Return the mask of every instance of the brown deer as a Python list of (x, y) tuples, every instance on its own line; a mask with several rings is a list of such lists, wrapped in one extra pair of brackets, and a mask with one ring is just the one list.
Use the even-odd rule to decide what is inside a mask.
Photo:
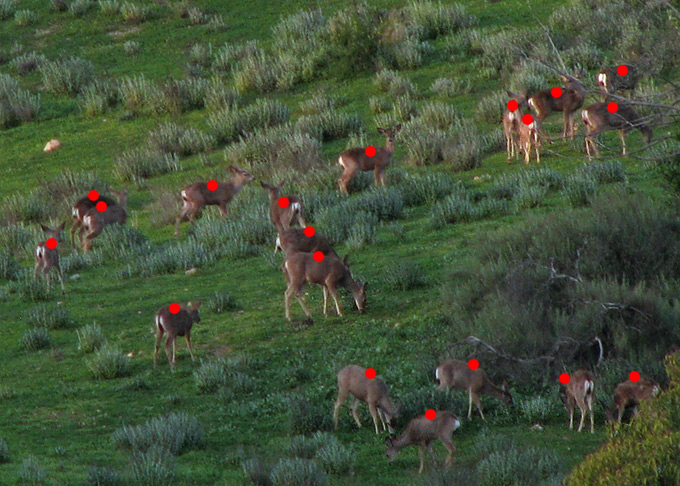
[(621, 423), (624, 412), (627, 407), (634, 407), (632, 419), (637, 416), (639, 404), (643, 401), (649, 400), (656, 397), (660, 393), (661, 389), (658, 383), (650, 379), (642, 377), (636, 382), (627, 380), (617, 385), (613, 394), (614, 402), (612, 409), (609, 413), (609, 417), (613, 419), (613, 414), (617, 413), (617, 422)]
[(191, 224), (198, 215), (199, 215), (203, 208), (210, 205), (214, 205), (218, 206), (223, 216), (227, 216), (227, 210), (226, 206), (243, 187), (246, 183), (254, 180), (253, 176), (247, 172), (232, 165), (229, 168), (233, 175), (232, 181), (228, 182), (219, 182), (216, 189), (213, 191), (209, 190), (206, 182), (197, 182), (185, 187), (181, 192), (181, 197), (183, 202), (183, 206), (176, 218), (175, 229), (175, 237), (179, 236), (180, 223), (187, 218)]
[(582, 69), (571, 76), (562, 75), (561, 78), (564, 84), (561, 95), (556, 99), (552, 94), (551, 89), (547, 89), (541, 90), (535, 93), (528, 98), (528, 103), (536, 115), (539, 131), (540, 129), (550, 142), (550, 135), (543, 128), (543, 122), (552, 112), (563, 112), (564, 116), (564, 125), (562, 135), (565, 139), (568, 136), (573, 139), (577, 129), (573, 119), (573, 115), (576, 110), (582, 107), (585, 99), (585, 89), (579, 78), (585, 73)]
[(450, 412), (446, 411), (437, 411), (434, 419), (430, 420), (424, 415), (412, 419), (407, 426), (404, 433), (394, 441), (390, 436), (386, 441), (387, 446), (386, 455), (389, 461), (392, 462), (400, 450), (411, 445), (415, 445), (419, 446), (420, 467), (418, 472), (422, 473), (424, 466), (424, 452), (427, 448), (432, 456), (431, 443), (438, 438), (448, 450), (448, 454), (446, 460), (446, 466), (450, 465), (455, 451), (455, 447), (451, 439), (452, 433), (460, 427), (460, 422), (458, 418)]
[(569, 429), (573, 430), (573, 424), (574, 408), (576, 404), (580, 408), (581, 416), (578, 432), (581, 432), (586, 414), (590, 411), (591, 434), (594, 430), (593, 401), (594, 399), (594, 378), (591, 373), (583, 369), (579, 369), (571, 376), (569, 381), (564, 388), (565, 397), (564, 401), (569, 413)]
[(378, 128), (377, 131), (386, 136), (386, 141), (385, 146), (381, 148), (377, 148), (374, 156), (370, 157), (366, 155), (365, 148), (352, 148), (344, 152), (339, 157), (338, 162), (344, 172), (339, 180), (339, 188), (342, 193), (348, 194), (348, 185), (355, 174), (359, 171), (367, 172), (374, 170), (375, 185), (385, 186), (384, 171), (390, 163), (394, 152), (394, 141), (396, 136), (403, 127), (399, 124), (390, 131), (383, 128)]
[(334, 419), (335, 429), (338, 429), (338, 422), (339, 410), (349, 394), (353, 395), (353, 402), (351, 406), (351, 413), (358, 426), (362, 427), (358, 414), (359, 401), (367, 403), (374, 423), (376, 434), (379, 434), (378, 420), (380, 420), (383, 430), (394, 434), (393, 423), (398, 412), (389, 396), (389, 389), (383, 380), (377, 377), (370, 379), (365, 376), (366, 369), (356, 365), (348, 365), (339, 372), (337, 377), (338, 389), (338, 396), (334, 406)]
[(608, 102), (599, 102), (590, 105), (581, 111), (581, 118), (586, 127), (585, 148), (589, 160), (592, 160), (594, 154), (599, 157), (599, 151), (595, 139), (599, 134), (605, 131), (614, 129), (618, 130), (622, 145), (622, 155), (627, 156), (625, 140), (626, 133), (635, 128), (639, 129), (646, 144), (649, 144), (652, 138), (652, 130), (644, 122), (642, 118), (631, 106), (624, 104), (618, 104), (618, 108), (616, 112), (612, 113), (607, 110)]
[(616, 93), (618, 91), (628, 91), (631, 98), (639, 79), (639, 74), (633, 66), (629, 65), (624, 65), (629, 69), (626, 75), (622, 76), (618, 74), (617, 70), (610, 67), (606, 67), (597, 74), (597, 79), (603, 97), (603, 101), (607, 100), (607, 95)]
[(174, 315), (170, 311), (170, 305), (162, 307), (157, 313), (155, 317), (156, 333), (156, 341), (154, 355), (154, 367), (157, 367), (157, 361), (161, 343), (164, 333), (168, 335), (165, 346), (166, 353), (170, 366), (174, 369), (176, 360), (176, 340), (177, 336), (184, 336), (193, 362), (195, 358), (191, 341), (191, 331), (193, 324), (200, 322), (199, 310), (201, 303), (200, 301), (195, 303), (179, 303), (180, 311)]
[(508, 163), (511, 163), (511, 158), (515, 158), (519, 155), (520, 145), (518, 129), (523, 114), (523, 110), (527, 105), (525, 93), (517, 94), (507, 91), (510, 99), (516, 101), (518, 105), (517, 109), (512, 111), (508, 110), (504, 111), (502, 118), (502, 128), (506, 143), (507, 159)]
[[(107, 196), (99, 195), (98, 199), (94, 201), (90, 200), (87, 196), (79, 199), (72, 207), (72, 214), (73, 220), (70, 233), (71, 237), (71, 242), (75, 245), (75, 234), (78, 230), (78, 242), (82, 244), (82, 235), (84, 230), (83, 223), (83, 219), (86, 213), (95, 207), (97, 202), (104, 201), (108, 207), (119, 204), (116, 200)], [(117, 191), (109, 188), (108, 191), (115, 195), (120, 199), (123, 191)]]
[(304, 208), (301, 199), (292, 195), (285, 196), (288, 201), (288, 205), (284, 208), (279, 205), (280, 195), (280, 191), (284, 183), (274, 186), (261, 182), (261, 186), (268, 191), (270, 202), (270, 218), (273, 224), (278, 228), (288, 229), (296, 219), (301, 228), (305, 228), (307, 224), (304, 217)]
[(101, 212), (95, 207), (87, 211), (83, 217), (83, 226), (85, 233), (85, 237), (82, 241), (83, 250), (87, 252), (91, 249), (93, 239), (99, 235), (107, 225), (116, 224), (125, 224), (127, 217), (127, 200), (128, 196), (126, 188), (116, 193), (119, 198), (118, 204), (106, 207), (105, 211)]
[(306, 236), (303, 229), (299, 228), (280, 229), (276, 240), (275, 253), (281, 249), (286, 255), (301, 252), (313, 253), (315, 251), (321, 251), (325, 254), (331, 254), (337, 257), (337, 254), (329, 240), (324, 236), (316, 232), (310, 237)]
[(313, 253), (294, 253), (286, 255), (283, 266), (284, 274), (288, 285), (285, 294), (285, 316), (290, 322), (290, 300), (294, 293), (298, 301), (309, 319), (311, 319), (311, 314), (305, 303), (303, 292), (306, 283), (314, 283), (322, 286), (324, 293), (324, 316), (327, 316), (327, 302), (329, 293), (333, 298), (338, 316), (343, 316), (336, 291), (340, 287), (346, 288), (352, 293), (356, 306), (360, 313), (364, 313), (366, 304), (366, 292), (367, 284), (353, 279), (350, 272), (347, 255), (343, 261), (333, 254), (326, 254), (321, 262), (314, 261)]
[(51, 238), (54, 238), (59, 244), (62, 240), (61, 235), (66, 223), (62, 223), (58, 228), (52, 229), (41, 224), (42, 230), (48, 238), (39, 242), (36, 248), (35, 258), (34, 277), (36, 280), (41, 272), (46, 279), (49, 287), (51, 284), (51, 270), (55, 268), (60, 281), (62, 293), (65, 293), (65, 287), (63, 275), (59, 260), (59, 252), (58, 247), (52, 248), (47, 247), (47, 239)]
[(540, 157), (541, 141), (538, 122), (534, 119), (529, 124), (525, 124), (523, 120), (519, 119), (515, 119), (514, 122), (518, 140), (519, 149), (523, 152), (524, 156), (525, 165), (528, 165), (531, 161), (531, 152), (534, 151), (536, 158), (536, 162), (540, 164)]
[(468, 391), (469, 395), (469, 400), (468, 419), (471, 419), (473, 401), (478, 410), (482, 419), (485, 420), (481, 406), (480, 395), (484, 394), (492, 396), (500, 400), (509, 405), (514, 403), (505, 383), (501, 389), (493, 385), (484, 371), (480, 368), (473, 370), (470, 369), (468, 363), (461, 360), (449, 359), (442, 362), (436, 369), (435, 376), (439, 383), (439, 389), (443, 391), (451, 389), (464, 389)]

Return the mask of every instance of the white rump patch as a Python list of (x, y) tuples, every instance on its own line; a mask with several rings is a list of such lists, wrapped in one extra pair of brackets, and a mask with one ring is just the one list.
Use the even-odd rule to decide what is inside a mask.
[(528, 99), (528, 103), (533, 110), (536, 111), (537, 111), (533, 97), (532, 97)]
[(439, 373), (439, 367), (437, 367), (435, 371), (435, 376), (436, 380), (440, 380)]
[(277, 236), (275, 244), (275, 253), (280, 250), (283, 251), (283, 249), (281, 245), (280, 237), (278, 236)]
[(339, 165), (340, 165), (344, 168), (346, 168), (345, 164), (341, 155), (338, 160)]
[(91, 215), (87, 215), (83, 218), (83, 222), (87, 227), (91, 226), (92, 222), (92, 217)]
[(164, 331), (164, 329), (162, 325), (162, 318), (160, 315), (156, 315), (156, 325), (159, 331)]
[(43, 251), (43, 247), (42, 246), (38, 246), (36, 249), (36, 255), (38, 259), (42, 259), (44, 255)]
[(598, 83), (602, 86), (606, 88), (607, 84), (607, 74), (605, 73), (599, 73), (598, 76)]
[(72, 208), (72, 215), (74, 218), (78, 218), (79, 215), (78, 212), (77, 208), (73, 207), (75, 208)]
[(292, 211), (297, 212), (301, 211), (300, 210), (300, 203), (296, 202), (295, 202), (291, 204), (291, 207)]
[(585, 393), (592, 393), (593, 389), (594, 389), (594, 385), (593, 381), (587, 380), (584, 382)]
[(182, 199), (187, 200), (188, 200), (187, 195), (186, 197), (186, 192), (187, 191), (183, 190), (182, 189), (181, 194)]
[(456, 417), (454, 420), (454, 431), (458, 429), (460, 426), (461, 425), (459, 420)]

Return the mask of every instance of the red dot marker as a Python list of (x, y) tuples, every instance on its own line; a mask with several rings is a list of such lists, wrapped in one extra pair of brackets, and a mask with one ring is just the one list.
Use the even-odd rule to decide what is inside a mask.
[(315, 232), (315, 229), (311, 226), (307, 226), (306, 228), (305, 226), (304, 232), (305, 236), (310, 237), (314, 236)]
[(169, 310), (171, 314), (175, 314), (179, 313), (180, 309), (180, 308), (179, 304), (175, 303), (171, 303), (169, 307)]
[(554, 98), (558, 98), (561, 97), (562, 93), (562, 89), (559, 87), (554, 87), (553, 89), (552, 87), (551, 93)]
[(218, 186), (218, 185), (217, 181), (213, 180), (211, 180), (207, 182), (207, 186), (208, 190), (213, 191), (217, 190)]
[(96, 203), (96, 208), (99, 212), (103, 212), (106, 211), (107, 207), (107, 203), (104, 201), (100, 201)]
[(366, 156), (371, 157), (375, 156), (376, 155), (376, 151), (375, 147), (371, 146), (367, 146), (369, 147), (366, 147), (365, 152)]
[(533, 116), (530, 114), (524, 114), (522, 118), (522, 122), (526, 125), (531, 125), (529, 124), (533, 123)]
[(511, 100), (507, 102), (507, 107), (509, 111), (514, 111), (518, 109), (518, 102), (515, 100)]
[(621, 76), (624, 76), (628, 74), (628, 67), (624, 65), (619, 65), (617, 68), (617, 74)]
[(640, 379), (640, 373), (636, 371), (632, 371), (629, 375), (629, 377), (630, 381), (635, 382), (639, 381)]
[(471, 370), (475, 370), (479, 368), (479, 364), (478, 360), (474, 359), (470, 359), (468, 362), (468, 365)]
[(94, 190), (90, 190), (88, 194), (88, 198), (92, 201), (96, 201), (99, 199), (99, 195), (98, 191)]
[(428, 409), (425, 413), (425, 417), (429, 420), (434, 420), (434, 419), (436, 416), (436, 411), (432, 409)]
[(315, 251), (313, 254), (313, 258), (316, 262), (320, 262), (323, 261), (324, 257), (324, 256), (323, 252), (319, 251)]
[(570, 379), (570, 375), (567, 373), (561, 373), (559, 377), (559, 381), (561, 384), (565, 384), (569, 383)]
[(617, 103), (613, 102), (611, 102), (607, 104), (607, 110), (611, 113), (615, 113), (618, 111), (618, 107)]
[(46, 247), (49, 249), (55, 249), (57, 246), (57, 240), (54, 238), (48, 238), (46, 241)]
[(289, 201), (287, 197), (280, 197), (278, 201), (278, 205), (282, 208), (287, 208), (289, 205)]
[(371, 379), (375, 378), (376, 377), (376, 373), (375, 369), (371, 368), (367, 368), (365, 372), (365, 374), (366, 378)]

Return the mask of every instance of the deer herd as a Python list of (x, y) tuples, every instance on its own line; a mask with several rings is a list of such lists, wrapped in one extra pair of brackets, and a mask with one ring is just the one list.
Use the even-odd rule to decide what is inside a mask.
[[(349, 290), (359, 313), (365, 312), (367, 284), (352, 277), (348, 256), (341, 258), (326, 237), (307, 226), (303, 201), (294, 195), (281, 195), (282, 184), (272, 185), (262, 181), (261, 186), (268, 192), (271, 222), (277, 233), (275, 250), (284, 252), (282, 271), (286, 287), (284, 298), (285, 317), (291, 321), (290, 301), (294, 295), (309, 321), (312, 315), (306, 303), (303, 291), (307, 283), (322, 286), (324, 300), (323, 312), (326, 317), (329, 294), (339, 317), (343, 315), (338, 293), (341, 288)], [(450, 435), (461, 426), (461, 420), (449, 411), (439, 409), (434, 417), (419, 416), (410, 420), (403, 434), (393, 438), (395, 424), (400, 408), (391, 401), (387, 384), (380, 377), (366, 378), (366, 368), (350, 364), (339, 371), (337, 378), (338, 394), (333, 410), (334, 425), (338, 428), (339, 412), (348, 395), (352, 395), (351, 415), (359, 428), (358, 406), (361, 401), (367, 404), (377, 435), (381, 430), (388, 433), (386, 456), (391, 461), (405, 446), (419, 446), (421, 473), (424, 465), (423, 453), (438, 438), (448, 450), (447, 465), (451, 462), (455, 448)], [(552, 112), (562, 112), (564, 117), (562, 136), (573, 138), (577, 130), (573, 115), (584, 105), (586, 93), (580, 78), (585, 74), (581, 71), (561, 78), (565, 85), (558, 91), (542, 90), (529, 96), (507, 92), (518, 105), (515, 110), (505, 112), (502, 121), (508, 161), (522, 153), (528, 165), (534, 152), (536, 160), (540, 162), (541, 140), (550, 138), (543, 128), (543, 122)], [(625, 133), (634, 128), (640, 129), (647, 144), (651, 138), (651, 130), (631, 106), (622, 103), (614, 114), (607, 110), (608, 97), (617, 91), (634, 89), (638, 77), (631, 66), (627, 78), (608, 68), (599, 73), (597, 79), (605, 100), (585, 107), (580, 115), (586, 127), (585, 146), (588, 158), (599, 153), (594, 137), (606, 130), (618, 129), (625, 155)], [(75, 244), (77, 239), (85, 252), (92, 250), (93, 240), (110, 224), (126, 224), (128, 191), (108, 189), (117, 199), (102, 194), (95, 202), (84, 196), (72, 206), (71, 240)], [(482, 368), (471, 369), (464, 360), (448, 359), (438, 365), (434, 372), (439, 391), (464, 390), (468, 395), (468, 420), (472, 420), (472, 404), (485, 421), (480, 396), (489, 395), (513, 407), (513, 399), (505, 382), (501, 387), (494, 385)], [(207, 182), (195, 182), (180, 191), (182, 206), (175, 220), (175, 237), (179, 236), (181, 223), (186, 220), (193, 222), (207, 205), (217, 206), (223, 215), (227, 217), (227, 206), (245, 185), (256, 178), (244, 170), (231, 165), (232, 181), (219, 182), (212, 189)], [(163, 336), (167, 335), (165, 349), (171, 369), (176, 365), (176, 337), (185, 337), (191, 358), (195, 359), (191, 339), (191, 330), (194, 323), (199, 323), (200, 302), (179, 303), (175, 313), (166, 304), (155, 315), (156, 340), (153, 360), (156, 367)], [(341, 193), (347, 194), (350, 181), (358, 171), (374, 171), (376, 185), (385, 185), (385, 173), (394, 153), (394, 140), (402, 127), (398, 125), (392, 129), (378, 128), (378, 132), (386, 137), (386, 143), (370, 157), (362, 147), (344, 151), (337, 160), (343, 172), (338, 182)], [(573, 428), (574, 408), (578, 405), (581, 415), (578, 431), (582, 430), (586, 416), (590, 412), (590, 431), (594, 431), (593, 403), (597, 386), (592, 372), (580, 369), (574, 373), (560, 393), (569, 415), (569, 429)], [(610, 419), (621, 422), (626, 409), (632, 408), (634, 417), (641, 402), (654, 398), (660, 391), (659, 384), (642, 377), (638, 382), (627, 381), (618, 385), (613, 393), (614, 405), (607, 415)], [(44, 276), (49, 284), (51, 270), (56, 271), (64, 292), (64, 280), (59, 262), (59, 251), (41, 240), (35, 251), (35, 277)], [(60, 241), (64, 224), (54, 229), (42, 225), (45, 236)], [(529, 107), (537, 116), (526, 124), (522, 118)], [(95, 206), (100, 200), (106, 205), (104, 211)]]

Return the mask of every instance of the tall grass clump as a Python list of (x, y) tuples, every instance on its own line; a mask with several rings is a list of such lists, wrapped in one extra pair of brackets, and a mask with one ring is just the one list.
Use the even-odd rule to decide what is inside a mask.
[(36, 118), (40, 111), (41, 106), (39, 95), (32, 95), (29, 91), (20, 89), (17, 80), (6, 74), (0, 74), (0, 128), (6, 128), (18, 125), (23, 122), (31, 121)]
[(87, 486), (123, 486), (124, 484), (123, 479), (118, 472), (108, 467), (104, 467), (92, 466), (88, 472), (86, 479)]
[(47, 58), (43, 55), (33, 51), (20, 54), (10, 61), (10, 65), (17, 71), (20, 76), (24, 76), (34, 71), (47, 61)]
[(290, 117), (290, 108), (279, 101), (264, 99), (259, 99), (254, 103), (242, 109), (234, 109), (227, 107), (211, 114), (208, 120), (208, 124), (216, 138), (223, 143), (228, 143), (236, 140), (240, 137), (245, 137), (257, 130), (286, 123)]
[(212, 311), (216, 313), (221, 313), (237, 309), (238, 305), (236, 299), (229, 293), (224, 291), (220, 292), (216, 290), (208, 303), (208, 308)]
[(19, 483), (23, 485), (34, 486), (38, 486), (47, 484), (47, 474), (37, 457), (33, 455), (29, 455), (21, 462), (21, 468), (18, 473)]
[(311, 137), (321, 141), (328, 141), (346, 137), (361, 130), (361, 120), (358, 115), (333, 111), (325, 111), (318, 114), (304, 115), (298, 119), (295, 125), (296, 130)]
[(532, 447), (522, 448), (513, 444), (509, 449), (499, 450), (491, 453), (477, 464), (477, 471), (484, 486), (503, 486), (511, 484), (541, 484), (545, 481), (551, 479), (559, 469), (559, 463), (555, 453), (549, 450)]
[(116, 0), (98, 0), (99, 14), (105, 17), (109, 17), (110, 18), (119, 16), (120, 10), (120, 3)]
[(81, 92), (92, 80), (94, 76), (94, 65), (90, 62), (77, 57), (72, 57), (45, 63), (40, 67), (43, 85), (47, 91), (57, 94), (67, 94), (73, 96)]
[(139, 486), (169, 486), (174, 483), (175, 475), (174, 468), (175, 466), (173, 457), (167, 450), (160, 447), (153, 447), (145, 451), (138, 451), (131, 454), (129, 473), (134, 485)]
[(183, 412), (176, 412), (151, 419), (142, 425), (134, 426), (124, 426), (116, 430), (113, 434), (113, 442), (117, 447), (139, 452), (145, 452), (154, 448), (160, 448), (167, 451), (173, 455), (179, 455), (190, 450), (202, 447), (204, 442), (204, 433), (202, 427), (195, 417)]
[(122, 20), (128, 23), (133, 23), (135, 24), (145, 22), (149, 17), (151, 12), (149, 7), (140, 5), (129, 1), (125, 1), (120, 4), (119, 13)]
[(403, 10), (408, 23), (419, 26), (418, 30), (421, 38), (429, 39), (433, 39), (441, 35), (449, 34), (474, 25), (477, 21), (476, 17), (467, 13), (465, 7), (459, 3), (454, 3), (450, 5), (444, 5), (440, 2), (426, 1), (411, 1)]
[(48, 329), (62, 329), (68, 326), (71, 322), (69, 311), (62, 306), (50, 306), (42, 304), (32, 308), (28, 313), (26, 319), (30, 326), (38, 328), (42, 327)]
[(31, 10), (27, 9), (23, 9), (21, 10), (17, 10), (14, 14), (14, 19), (17, 26), (22, 27), (26, 27), (34, 24), (37, 22), (38, 18), (37, 14)]
[(93, 357), (87, 360), (87, 365), (92, 375), (96, 379), (113, 379), (131, 374), (129, 358), (119, 349), (105, 344), (95, 350)]
[(148, 143), (152, 150), (164, 154), (175, 154), (179, 156), (186, 156), (200, 153), (209, 150), (214, 146), (215, 142), (213, 137), (200, 131), (192, 127), (186, 127), (178, 125), (172, 122), (164, 122), (148, 134)]
[(204, 96), (204, 106), (211, 112), (217, 112), (228, 108), (231, 109), (235, 108), (238, 104), (240, 100), (240, 96), (237, 91), (224, 85), (220, 79), (221, 78), (214, 78), (206, 85)]
[(298, 486), (302, 485), (309, 486), (323, 486), (328, 484), (329, 479), (325, 472), (314, 461), (296, 458), (290, 459), (281, 459), (273, 469), (271, 474), (271, 478), (273, 486)]
[(158, 150), (140, 149), (131, 149), (114, 158), (114, 174), (124, 182), (139, 182), (143, 180), (170, 172), (181, 170), (181, 164), (177, 153), (162, 153)]
[(101, 348), (106, 341), (106, 339), (103, 333), (101, 326), (95, 322), (91, 323), (75, 331), (78, 338), (78, 349), (86, 353), (91, 353)]
[(21, 342), (24, 348), (29, 351), (35, 351), (49, 347), (51, 343), (51, 338), (49, 332), (44, 327), (39, 327), (37, 328), (31, 328), (25, 331), (22, 337)]
[(118, 102), (118, 91), (112, 82), (101, 80), (95, 80), (82, 90), (78, 98), (81, 109), (84, 114), (88, 116), (97, 116), (105, 113)]
[(0, 280), (16, 280), (20, 276), (21, 272), (21, 268), (19, 264), (13, 257), (13, 256), (6, 252), (0, 250)]
[(16, 11), (16, 0), (0, 0), (0, 20), (2, 21), (7, 20), (13, 17)]

